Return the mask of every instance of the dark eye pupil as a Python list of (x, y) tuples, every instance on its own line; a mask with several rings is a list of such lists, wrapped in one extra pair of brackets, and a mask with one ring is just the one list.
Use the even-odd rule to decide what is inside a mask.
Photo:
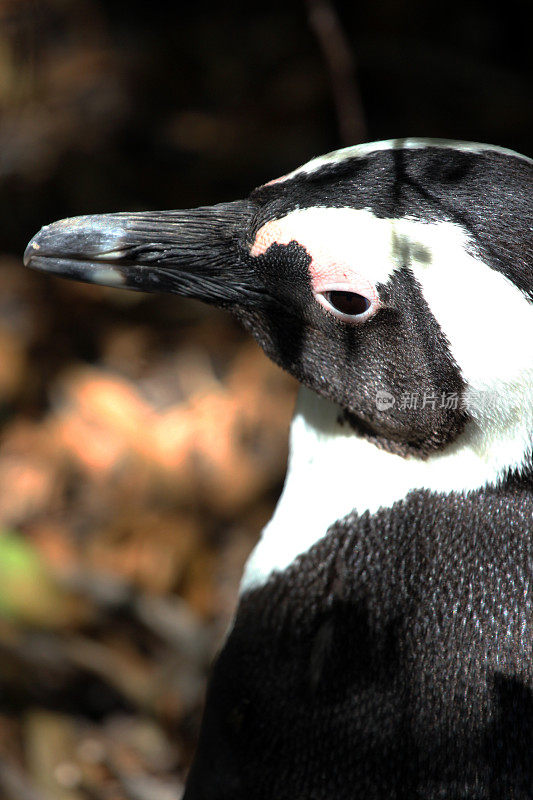
[(328, 294), (328, 300), (335, 309), (344, 314), (352, 316), (363, 314), (370, 306), (370, 301), (365, 297), (356, 293), (341, 291), (330, 291)]

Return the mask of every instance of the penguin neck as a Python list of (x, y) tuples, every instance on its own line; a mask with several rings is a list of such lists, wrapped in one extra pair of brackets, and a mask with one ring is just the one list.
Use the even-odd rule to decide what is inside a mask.
[(273, 517), (264, 529), (260, 540), (247, 562), (241, 585), (241, 594), (265, 583), (273, 572), (284, 570), (300, 555), (306, 552), (325, 535), (330, 526), (352, 512), (373, 514), (381, 507), (390, 507), (413, 491), (425, 489), (436, 493), (465, 492), (501, 485), (510, 474), (531, 476), (533, 405), (531, 392), (521, 393), (525, 402), (508, 404), (506, 414), (500, 409), (494, 414), (482, 417), (479, 397), (469, 398), (471, 408), (477, 401), (478, 418), (469, 422), (461, 434), (451, 445), (423, 460), (412, 456), (405, 457), (383, 450), (342, 423), (342, 411), (338, 405), (301, 387), (291, 428), (288, 466), (285, 484)]

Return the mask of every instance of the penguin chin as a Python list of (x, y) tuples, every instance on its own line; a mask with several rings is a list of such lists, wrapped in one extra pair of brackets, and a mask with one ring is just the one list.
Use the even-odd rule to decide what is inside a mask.
[[(449, 446), (460, 436), (469, 420), (469, 416), (459, 398), (455, 407), (439, 409), (437, 402), (434, 408), (430, 406), (423, 408), (399, 402), (400, 394), (393, 386), (377, 390), (363, 384), (352, 396), (349, 402), (338, 403), (339, 407), (338, 421), (342, 426), (350, 429), (359, 436), (369, 441), (382, 450), (403, 457), (413, 457), (425, 459)], [(316, 387), (311, 380), (305, 383), (324, 397), (331, 399), (337, 392), (328, 393), (321, 387)], [(450, 395), (450, 389), (435, 387), (429, 394), (435, 397), (446, 397)], [(377, 398), (388, 398), (391, 405), (384, 409), (377, 408)], [(458, 398), (462, 396), (462, 392), (458, 391)], [(411, 393), (416, 397), (416, 392)]]
[(456, 439), (463, 431), (468, 419), (465, 413), (459, 414), (457, 419), (449, 420), (447, 427), (441, 420), (427, 431), (407, 427), (403, 429), (391, 429), (383, 424), (374, 426), (359, 415), (347, 409), (341, 409), (338, 419), (340, 425), (347, 425), (357, 434), (384, 451), (403, 457), (414, 457), (426, 459), (433, 454), (443, 449)]

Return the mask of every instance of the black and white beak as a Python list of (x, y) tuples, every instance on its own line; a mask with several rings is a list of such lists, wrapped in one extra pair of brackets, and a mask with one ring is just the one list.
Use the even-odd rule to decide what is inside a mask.
[(249, 203), (244, 200), (191, 210), (101, 214), (65, 219), (43, 227), (29, 243), (24, 256), (24, 263), (32, 268), (91, 283), (149, 292), (175, 293), (230, 309), (236, 305), (254, 306), (262, 301), (264, 291), (253, 270), (244, 247), (245, 234), (251, 214)]

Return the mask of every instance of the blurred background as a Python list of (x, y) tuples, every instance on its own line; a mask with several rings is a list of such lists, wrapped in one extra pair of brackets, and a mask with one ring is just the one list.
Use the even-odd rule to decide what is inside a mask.
[(198, 732), (206, 676), (234, 608), (241, 567), (269, 516), (283, 483), (295, 383), (270, 363), (229, 318), (191, 301), (80, 285), (28, 272), (20, 260), (27, 241), (43, 224), (65, 216), (118, 210), (179, 208), (235, 199), (316, 155), (358, 141), (410, 135), (446, 137), (491, 142), (532, 155), (531, 58), (527, 4), (514, 0), (493, 11), (486, 2), (449, 2), (444, 6), (413, 0), (329, 4), (324, 0), (243, 4), (133, 4), (118, 0), (0, 0), (0, 800), (178, 800)]

